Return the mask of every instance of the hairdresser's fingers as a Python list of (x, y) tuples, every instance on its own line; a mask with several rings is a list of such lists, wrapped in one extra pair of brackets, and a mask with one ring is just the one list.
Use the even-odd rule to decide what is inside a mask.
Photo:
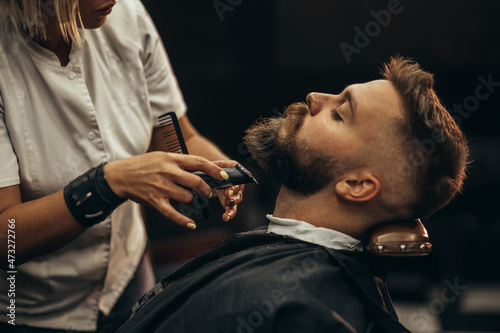
[[(240, 190), (236, 195), (232, 195), (229, 200), (226, 196), (226, 190), (221, 190), (217, 191), (218, 193), (219, 199), (225, 211), (223, 214), (222, 218), (224, 221), (228, 221), (232, 219), (236, 215), (237, 211), (237, 205), (241, 202), (243, 197), (243, 194)], [(229, 191), (231, 191), (230, 188)]]
[(211, 162), (222, 168), (227, 168), (236, 166), (238, 163), (237, 161), (233, 160), (220, 160), (216, 161), (213, 161)]
[[(209, 197), (212, 191), (210, 187), (204, 182), (202, 178), (186, 170), (195, 171), (201, 171), (219, 180), (224, 180), (228, 178), (227, 173), (221, 168), (204, 158), (198, 156), (175, 154), (171, 154), (170, 156), (175, 163), (171, 168), (172, 172), (165, 172), (168, 180), (183, 187), (194, 190), (206, 197)], [(164, 194), (168, 197), (173, 197), (174, 194), (171, 190)], [(186, 200), (178, 200), (176, 201), (186, 202)]]
[(201, 157), (186, 155), (161, 152), (151, 152), (153, 153), (144, 154), (121, 160), (110, 162), (104, 166), (105, 176), (110, 186), (118, 196), (136, 201), (140, 200), (148, 202), (151, 197), (164, 197), (178, 199), (175, 195), (180, 195), (185, 198), (180, 200), (183, 202), (189, 198), (185, 191), (179, 192), (179, 186), (194, 190), (207, 197), (211, 192), (211, 188), (198, 176), (189, 171), (201, 171), (208, 174), (217, 179), (224, 180), (228, 177), (227, 173), (220, 167)]
[(194, 221), (188, 217), (180, 213), (174, 209), (167, 198), (162, 199), (164, 200), (159, 200), (154, 203), (153, 207), (164, 216), (168, 219), (181, 226), (184, 226), (191, 229), (196, 229), (196, 225)]
[(242, 202), (243, 198), (243, 191), (246, 185), (242, 184), (240, 185), (236, 185), (224, 190), (224, 200), (220, 202), (225, 206), (232, 206), (237, 205)]
[(176, 154), (180, 156), (179, 157), (179, 162), (178, 164), (181, 169), (193, 171), (201, 171), (214, 178), (220, 180), (228, 180), (228, 174), (223, 170), (221, 166), (204, 158), (200, 156), (190, 155), (184, 155)]
[(223, 220), (227, 222), (227, 221), (231, 221), (229, 220), (233, 219), (237, 212), (237, 205), (235, 205), (231, 207), (225, 207), (225, 211), (222, 217)]

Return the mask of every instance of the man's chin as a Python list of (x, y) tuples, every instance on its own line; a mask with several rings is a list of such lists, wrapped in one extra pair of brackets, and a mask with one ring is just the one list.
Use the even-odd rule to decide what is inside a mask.
[[(265, 119), (253, 125), (247, 132), (245, 139), (247, 147), (258, 164), (264, 171), (278, 182), (291, 190), (304, 195), (308, 195), (318, 191), (330, 182), (331, 169), (333, 166), (333, 161), (322, 154), (316, 152), (305, 145), (303, 147), (299, 146), (295, 139), (295, 136), (292, 131), (297, 129), (292, 127), (300, 127), (302, 117), (295, 112), (291, 117), (281, 118), (271, 118)], [(292, 128), (284, 129), (291, 124)]]

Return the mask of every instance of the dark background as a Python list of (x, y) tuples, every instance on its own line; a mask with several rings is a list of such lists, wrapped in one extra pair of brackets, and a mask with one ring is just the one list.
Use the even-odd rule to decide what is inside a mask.
[[(339, 45), (343, 42), (355, 46), (355, 26), (364, 31), (367, 24), (375, 19), (371, 11), (388, 10), (387, 1), (280, 0), (159, 1), (143, 0), (159, 31), (188, 106), (188, 115), (195, 127), (229, 155), (249, 168), (261, 182), (258, 186), (246, 186), (245, 200), (231, 224), (219, 221), (220, 207), (213, 208), (212, 220), (201, 226), (199, 232), (211, 228), (224, 228), (231, 232), (246, 230), (265, 223), (264, 214), (271, 213), (278, 185), (261, 172), (241, 142), (244, 131), (257, 118), (277, 115), (287, 104), (304, 100), (309, 91), (338, 93), (348, 84), (377, 79), (381, 64), (397, 53), (414, 58), (426, 70), (435, 74), (435, 88), (443, 103), (452, 111), (454, 104), (463, 104), (468, 97), (475, 95), (480, 76), (500, 83), (500, 1), (402, 0), (397, 8), (401, 11), (392, 15), (389, 23), (372, 33), (369, 43), (353, 54), (348, 62)], [(392, 276), (395, 299), (424, 299), (432, 287), (443, 288), (443, 281), (458, 279), (459, 284), (469, 286), (498, 284), (500, 280), (500, 214), (496, 206), (500, 204), (500, 144), (499, 125), (500, 86), (466, 117), (461, 117), (461, 127), (470, 141), (472, 162), (463, 193), (447, 207), (424, 221), (434, 247), (433, 252), (427, 257), (403, 260), (396, 266)], [(167, 238), (182, 235), (185, 231), (163, 223), (155, 238)], [(459, 312), (457, 301), (440, 314), (444, 318), (449, 311)]]

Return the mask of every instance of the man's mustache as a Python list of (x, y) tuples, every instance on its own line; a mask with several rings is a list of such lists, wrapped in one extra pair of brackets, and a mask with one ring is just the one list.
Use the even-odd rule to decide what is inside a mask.
[(289, 139), (296, 134), (302, 125), (305, 116), (309, 113), (309, 109), (307, 104), (303, 102), (299, 102), (291, 104), (287, 108), (283, 116), (285, 118), (283, 126), (284, 134)]
[(304, 117), (308, 112), (309, 114), (309, 109), (307, 104), (303, 102), (297, 102), (288, 106), (285, 111), (284, 116), (295, 116)]

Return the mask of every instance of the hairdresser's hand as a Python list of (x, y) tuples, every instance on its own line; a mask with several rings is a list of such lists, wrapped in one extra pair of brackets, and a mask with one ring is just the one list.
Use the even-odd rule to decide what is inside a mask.
[(201, 171), (217, 179), (224, 180), (220, 173), (225, 173), (221, 167), (201, 157), (197, 156), (160, 152), (152, 152), (126, 159), (110, 162), (104, 166), (105, 176), (111, 188), (118, 196), (129, 199), (142, 204), (148, 205), (153, 207), (169, 219), (180, 225), (194, 229), (196, 226), (193, 220), (183, 215), (174, 209), (170, 203), (170, 199), (183, 203), (188, 203), (192, 201), (194, 195), (187, 189), (191, 189), (206, 197), (211, 197), (211, 188), (199, 177), (188, 171)]
[[(228, 221), (232, 219), (236, 214), (237, 210), (237, 206), (243, 199), (243, 193), (245, 185), (241, 184), (242, 185), (236, 185), (226, 189), (218, 190), (217, 193), (220, 201), (225, 211), (222, 216), (223, 221)], [(238, 162), (230, 160), (229, 161), (214, 161), (213, 163), (223, 168), (234, 167)]]

